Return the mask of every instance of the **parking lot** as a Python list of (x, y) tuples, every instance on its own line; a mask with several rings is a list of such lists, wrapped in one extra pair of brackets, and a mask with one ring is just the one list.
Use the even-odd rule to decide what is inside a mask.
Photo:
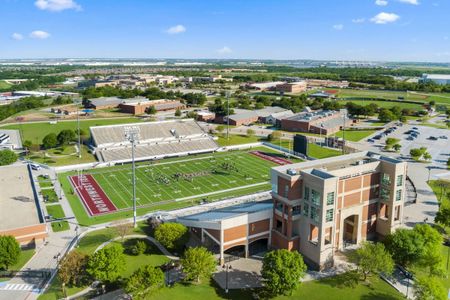
[[(400, 153), (391, 153), (391, 156), (398, 157), (405, 159), (410, 159), (410, 150), (414, 148), (426, 147), (432, 158), (432, 162), (428, 165), (439, 169), (446, 169), (446, 163), (450, 156), (450, 130), (442, 129), (438, 129), (431, 127), (415, 125), (406, 125), (399, 127), (391, 133), (372, 143), (367, 142), (361, 143), (363, 147), (368, 149), (366, 150), (372, 150), (382, 152), (387, 138), (396, 138), (400, 140), (401, 148)], [(407, 139), (410, 135), (405, 132), (415, 130), (412, 128), (417, 128), (415, 131), (419, 132), (416, 139), (411, 140)], [(430, 137), (435, 137), (437, 140), (431, 140)], [(373, 136), (376, 136), (378, 133)]]

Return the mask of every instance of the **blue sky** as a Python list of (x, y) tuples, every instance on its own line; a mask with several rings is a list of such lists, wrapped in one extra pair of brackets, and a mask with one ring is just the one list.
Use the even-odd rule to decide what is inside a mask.
[(165, 58), (245, 58), (268, 59), (304, 59), (420, 61), (450, 62), (450, 0), (198, 0), (0, 0), (0, 58), (106, 57)]

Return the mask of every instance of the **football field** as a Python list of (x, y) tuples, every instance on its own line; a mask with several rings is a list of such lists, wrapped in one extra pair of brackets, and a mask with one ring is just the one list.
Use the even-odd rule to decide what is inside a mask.
[[(140, 163), (136, 165), (136, 195), (138, 208), (154, 207), (162, 204), (183, 202), (190, 200), (202, 201), (217, 200), (218, 194), (222, 197), (248, 194), (250, 190), (270, 190), (269, 182), (270, 178), (269, 172), (271, 167), (289, 162), (283, 159), (284, 155), (268, 148), (258, 148), (251, 151), (234, 151), (182, 157), (182, 158)], [(79, 174), (70, 173), (68, 177), (79, 201), (83, 203), (85, 211), (92, 217), (131, 209), (133, 205), (132, 172), (130, 163), (119, 166), (91, 170), (83, 172), (80, 183)], [(92, 203), (100, 203), (100, 209), (96, 208)]]

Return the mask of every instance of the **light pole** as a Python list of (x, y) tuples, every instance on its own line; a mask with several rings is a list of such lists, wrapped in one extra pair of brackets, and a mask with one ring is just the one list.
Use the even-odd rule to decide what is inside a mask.
[(225, 269), (226, 273), (226, 284), (225, 293), (228, 293), (228, 272), (231, 268), (232, 269), (231, 265), (227, 264), (225, 264), (221, 267), (224, 269)]
[(230, 95), (229, 91), (226, 92), (227, 102), (227, 144), (229, 144), (229, 99)]
[(126, 127), (125, 128), (125, 137), (131, 142), (132, 148), (132, 177), (133, 199), (133, 224), (135, 228), (137, 227), (137, 223), (136, 200), (136, 187), (135, 166), (135, 144), (137, 140), (138, 142), (140, 128), (137, 126), (128, 126)]
[(345, 125), (346, 119), (345, 121), (346, 117), (346, 111), (343, 111), (343, 128), (342, 135), (343, 139), (342, 150), (342, 154), (345, 154)]
[(78, 141), (78, 156), (80, 160), (81, 158), (81, 143), (80, 132), (80, 128), (79, 111), (79, 106), (77, 102), (77, 125)]

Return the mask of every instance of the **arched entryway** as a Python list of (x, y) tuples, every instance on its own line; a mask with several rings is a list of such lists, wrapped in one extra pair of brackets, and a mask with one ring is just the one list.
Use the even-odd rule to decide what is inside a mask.
[(245, 245), (238, 245), (234, 246), (225, 250), (224, 253), (225, 254), (238, 257), (245, 257)]
[(261, 238), (250, 243), (248, 248), (249, 254), (249, 256), (251, 256), (266, 252), (268, 249), (268, 238)]
[(358, 239), (358, 215), (351, 215), (344, 219), (344, 232), (343, 237), (344, 245), (347, 244), (357, 244), (358, 242), (357, 237)]

